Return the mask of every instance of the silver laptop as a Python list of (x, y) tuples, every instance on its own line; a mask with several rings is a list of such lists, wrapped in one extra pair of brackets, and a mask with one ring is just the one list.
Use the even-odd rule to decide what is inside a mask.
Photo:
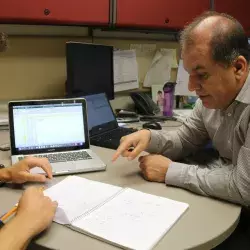
[[(105, 170), (106, 166), (94, 152), (90, 149), (87, 117), (86, 102), (84, 98), (74, 98), (70, 99), (39, 100), (21, 101), (13, 101), (9, 102), (9, 117), (11, 148), (11, 159), (13, 164), (27, 156), (46, 157), (50, 162), (52, 166), (52, 170), (54, 175), (78, 173), (92, 171)], [(36, 167), (32, 169), (32, 173), (45, 173), (42, 169)]]

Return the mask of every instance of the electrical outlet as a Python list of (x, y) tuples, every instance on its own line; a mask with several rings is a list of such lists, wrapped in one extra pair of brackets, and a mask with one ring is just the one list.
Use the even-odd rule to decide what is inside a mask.
[(156, 50), (156, 44), (143, 44), (142, 47), (142, 52), (147, 53), (154, 53)]

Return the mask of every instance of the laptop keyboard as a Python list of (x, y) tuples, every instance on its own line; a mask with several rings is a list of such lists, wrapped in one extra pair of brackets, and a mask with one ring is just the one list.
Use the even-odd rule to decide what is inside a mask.
[(90, 138), (90, 143), (93, 145), (107, 148), (116, 149), (117, 149), (120, 143), (120, 141), (121, 137), (125, 136), (137, 131), (136, 129), (130, 128), (124, 128), (120, 127), (116, 129), (94, 137)]
[[(64, 162), (71, 161), (75, 161), (92, 159), (92, 157), (85, 151), (81, 151), (79, 152), (73, 152), (61, 153), (45, 154), (41, 154), (33, 155), (33, 156), (41, 158), (46, 158), (48, 159), (50, 163)], [(26, 157), (18, 157), (19, 160), (21, 160), (25, 158)]]

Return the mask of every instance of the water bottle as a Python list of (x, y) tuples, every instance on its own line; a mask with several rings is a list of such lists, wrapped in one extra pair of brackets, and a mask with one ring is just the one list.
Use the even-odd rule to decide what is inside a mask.
[(173, 116), (174, 97), (174, 92), (176, 83), (174, 82), (168, 82), (164, 85), (163, 89), (164, 93), (164, 97), (163, 114), (165, 116)]

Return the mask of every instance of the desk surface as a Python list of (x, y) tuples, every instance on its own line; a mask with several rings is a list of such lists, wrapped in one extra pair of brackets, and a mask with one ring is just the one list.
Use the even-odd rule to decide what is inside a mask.
[[(128, 162), (125, 158), (120, 158), (114, 165), (110, 161), (113, 152), (115, 151), (103, 148), (93, 147), (92, 148), (108, 166), (106, 171), (81, 174), (80, 176), (91, 179), (124, 187), (130, 187), (144, 192), (161, 196), (188, 203), (190, 207), (189, 209), (158, 244), (155, 249), (159, 250), (168, 249), (174, 250), (193, 249), (210, 249), (219, 244), (233, 232), (238, 222), (241, 208), (235, 205), (209, 198), (200, 196), (178, 188), (168, 187), (161, 183), (154, 183), (145, 181), (140, 174), (137, 161)], [(94, 249), (109, 250), (118, 248), (74, 231), (66, 227), (53, 223), (51, 227), (36, 240), (37, 244), (54, 249), (66, 250), (70, 249)], [(0, 188), (0, 197), (1, 203), (0, 210), (0, 214), (3, 214), (17, 202), (21, 194), (22, 190), (6, 188), (8, 187)], [(0, 158), (2, 163), (9, 164), (9, 160), (10, 152), (0, 152)], [(1, 143), (5, 143), (9, 141), (7, 132), (0, 132), (0, 139)], [(53, 181), (57, 182), (66, 177), (55, 177)]]

